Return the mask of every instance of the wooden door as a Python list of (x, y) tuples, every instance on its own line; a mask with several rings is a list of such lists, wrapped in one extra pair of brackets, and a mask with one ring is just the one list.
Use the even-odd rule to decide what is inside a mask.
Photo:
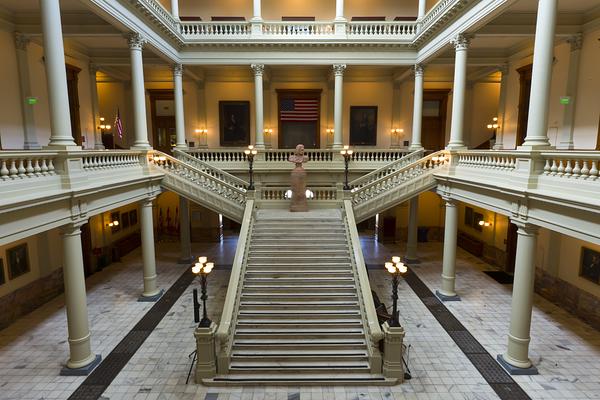
[(81, 70), (80, 68), (67, 64), (66, 65), (67, 85), (69, 104), (70, 118), (72, 135), (77, 145), (82, 147), (82, 140), (80, 118), (80, 107), (78, 91), (78, 74)]
[(525, 140), (528, 120), (529, 107), (531, 91), (532, 68), (532, 64), (517, 69), (520, 75), (520, 90), (519, 94), (518, 117), (516, 146), (522, 145)]
[(92, 271), (92, 258), (93, 256), (91, 234), (89, 223), (85, 223), (81, 228), (81, 242), (82, 248), (84, 269), (84, 273), (86, 277), (92, 274), (95, 271)]
[[(277, 90), (278, 98), (278, 148), (295, 148), (297, 144), (302, 144), (307, 148), (320, 148), (320, 106), (321, 90), (305, 90)], [(295, 100), (302, 102), (313, 102), (311, 107), (316, 108), (316, 112), (304, 111), (304, 116)], [(298, 115), (295, 119), (289, 112), (298, 111)]]
[(424, 90), (422, 122), (421, 141), (426, 150), (438, 151), (445, 148), (445, 133), (447, 109), (447, 103), (449, 91), (447, 88), (442, 90)]
[(158, 90), (148, 90), (150, 95), (151, 113), (153, 140), (153, 148), (171, 155), (171, 149), (175, 144), (176, 138), (174, 108), (174, 94), (172, 90), (166, 89), (160, 89)]
[(506, 255), (505, 272), (510, 273), (514, 272), (515, 266), (516, 257), (517, 237), (518, 237), (517, 232), (518, 229), (516, 225), (510, 222), (507, 230), (506, 249)]

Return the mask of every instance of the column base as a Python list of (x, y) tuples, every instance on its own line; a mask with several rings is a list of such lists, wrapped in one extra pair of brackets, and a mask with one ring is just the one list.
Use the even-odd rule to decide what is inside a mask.
[(25, 142), (24, 145), (24, 149), (27, 150), (41, 150), (42, 148), (43, 147), (36, 142)]
[(266, 149), (265, 148), (265, 144), (263, 143), (257, 143), (253, 146), (257, 149), (262, 150)]
[(183, 257), (179, 258), (178, 263), (179, 264), (190, 264), (194, 259), (194, 257), (190, 256), (188, 257)]
[(456, 294), (452, 296), (445, 295), (439, 292), (441, 291), (437, 290), (436, 291), (436, 295), (439, 299), (440, 300), (444, 302), (447, 301), (461, 301), (460, 297)]
[(48, 146), (43, 146), (42, 150), (49, 150), (54, 151), (58, 150), (69, 151), (77, 151), (82, 150), (82, 146), (72, 145), (61, 145), (63, 144), (57, 145), (53, 145), (49, 144)]
[(416, 144), (418, 145), (410, 145), (408, 148), (409, 151), (413, 151), (424, 150), (424, 147), (420, 144)]
[(132, 150), (152, 150), (152, 146), (149, 145), (151, 144), (145, 144), (141, 145), (139, 144), (135, 144), (129, 148)]
[(448, 150), (466, 150), (467, 148), (468, 147), (464, 144), (451, 144), (449, 143), (446, 147), (445, 149)]
[(526, 368), (522, 368), (516, 367), (510, 364), (504, 359), (503, 355), (497, 355), (497, 360), (500, 365), (511, 375), (538, 375), (539, 373), (536, 367), (532, 365), (531, 367)]
[(105, 146), (102, 144), (95, 144), (94, 149), (95, 150), (105, 150)]
[(533, 142), (529, 143), (525, 142), (522, 146), (517, 146), (516, 150), (519, 151), (526, 151), (543, 150), (547, 150), (552, 149), (552, 147), (549, 143), (539, 142)]
[(63, 367), (60, 372), (59, 376), (86, 376), (90, 374), (95, 368), (95, 367), (99, 365), (102, 359), (101, 355), (97, 354), (94, 359), (91, 363), (83, 367), (77, 368), (73, 368)]
[(140, 296), (137, 301), (140, 302), (155, 302), (161, 298), (164, 292), (164, 289), (160, 289), (158, 293), (154, 295), (150, 296)]

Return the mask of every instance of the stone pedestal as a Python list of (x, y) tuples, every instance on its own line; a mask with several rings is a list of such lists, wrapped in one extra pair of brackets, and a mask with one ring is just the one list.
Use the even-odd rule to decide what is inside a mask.
[(215, 342), (214, 338), (217, 326), (214, 322), (208, 327), (199, 327), (193, 332), (196, 339), (197, 351), (197, 355), (195, 375), (195, 383), (202, 383), (202, 379), (213, 378), (216, 374), (216, 361)]
[(292, 170), (291, 175), (292, 201), (290, 207), (290, 211), (295, 212), (304, 212), (308, 211), (308, 207), (306, 195), (306, 173), (304, 169), (301, 164), (298, 165)]
[(390, 327), (386, 321), (382, 327), (385, 335), (384, 342), (383, 374), (386, 378), (394, 378), (398, 379), (398, 383), (402, 383), (404, 379), (404, 371), (402, 358), (403, 352), (402, 346), (405, 333), (404, 328), (400, 326), (398, 327)]

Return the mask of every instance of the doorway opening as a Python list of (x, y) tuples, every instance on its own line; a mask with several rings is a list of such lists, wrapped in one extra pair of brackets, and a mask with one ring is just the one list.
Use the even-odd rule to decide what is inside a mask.
[(447, 102), (450, 89), (436, 89), (434, 90), (425, 90), (423, 96), (422, 129), (422, 145), (427, 150), (438, 151), (445, 148), (446, 136), (445, 132), (446, 128)]
[(518, 116), (517, 129), (516, 146), (521, 146), (525, 140), (528, 121), (529, 107), (531, 91), (532, 69), (532, 64), (516, 69), (520, 76), (520, 88), (519, 95)]
[(80, 115), (79, 112), (80, 107), (78, 91), (78, 75), (81, 69), (72, 65), (66, 64), (67, 88), (68, 96), (71, 127), (71, 133), (77, 146), (82, 146), (83, 141), (81, 133)]
[(172, 148), (176, 142), (175, 118), (174, 103), (174, 95), (173, 90), (167, 89), (153, 89), (148, 91), (150, 95), (151, 115), (153, 139), (153, 147), (158, 150), (165, 153), (170, 154)]

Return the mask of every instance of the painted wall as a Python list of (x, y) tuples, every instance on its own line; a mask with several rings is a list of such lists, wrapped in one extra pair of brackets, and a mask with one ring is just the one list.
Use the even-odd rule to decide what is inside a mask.
[(497, 117), (500, 89), (500, 83), (493, 83), (481, 82), (473, 85), (468, 96), (471, 104), (466, 109), (465, 121), (466, 139), (468, 146), (473, 148), (490, 139), (494, 133), (487, 128), (487, 124), (491, 123), (493, 117)]

